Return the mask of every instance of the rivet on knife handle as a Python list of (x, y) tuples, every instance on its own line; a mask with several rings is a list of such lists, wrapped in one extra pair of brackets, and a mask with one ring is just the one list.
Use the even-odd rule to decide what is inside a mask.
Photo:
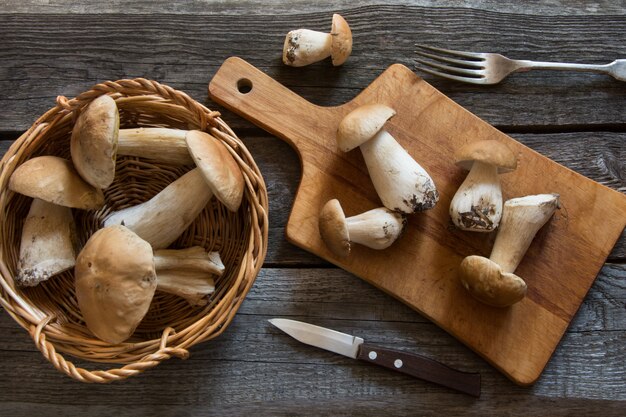
[(428, 381), (477, 397), (480, 397), (481, 385), (481, 378), (479, 373), (469, 373), (453, 369), (439, 362), (416, 354), (378, 347), (365, 343), (360, 346), (357, 358), (372, 363), (376, 364)]

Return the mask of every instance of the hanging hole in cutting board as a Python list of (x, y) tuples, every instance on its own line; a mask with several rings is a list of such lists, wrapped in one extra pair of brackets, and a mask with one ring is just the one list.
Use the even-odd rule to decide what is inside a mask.
[(246, 94), (250, 92), (252, 89), (252, 82), (248, 79), (244, 78), (237, 80), (237, 87), (238, 91), (242, 94)]

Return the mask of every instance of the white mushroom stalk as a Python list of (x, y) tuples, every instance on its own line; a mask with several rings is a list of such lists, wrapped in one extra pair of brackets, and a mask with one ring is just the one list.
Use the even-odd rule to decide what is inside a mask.
[(190, 171), (171, 183), (154, 197), (146, 202), (111, 213), (104, 221), (104, 226), (123, 225), (134, 231), (137, 235), (151, 244), (154, 249), (161, 249), (167, 247), (179, 237), (193, 222), (214, 195), (231, 211), (237, 211), (242, 201), (244, 186), (243, 176), (239, 167), (224, 145), (207, 133), (198, 131), (190, 131), (186, 137), (186, 143), (198, 167)]
[(502, 214), (502, 193), (498, 174), (514, 170), (517, 165), (517, 159), (514, 153), (503, 144), (494, 140), (485, 140), (471, 143), (461, 148), (455, 156), (455, 164), (470, 170), (468, 175), (455, 194), (450, 205), (450, 215), (453, 222), (458, 228), (468, 231), (485, 232), (491, 232), (498, 227)]
[(507, 307), (521, 300), (525, 296), (527, 289), (525, 281), (514, 273), (539, 229), (550, 219), (559, 205), (558, 194), (540, 194), (508, 200), (504, 205), (503, 215), (491, 255), (489, 259), (479, 256), (468, 256), (462, 262), (460, 268), (460, 281), (473, 297), (484, 303), (497, 307)]
[(427, 172), (383, 127), (387, 120), (395, 115), (395, 111), (390, 107), (379, 104), (362, 106), (351, 112), (342, 120), (339, 126), (337, 136), (338, 147), (346, 153), (359, 145), (373, 184), (384, 206), (393, 211), (409, 214), (430, 209), (437, 203), (439, 196), (433, 180)]
[(347, 59), (351, 53), (352, 47), (352, 35), (349, 26), (343, 17), (334, 13), (332, 21), (331, 33), (326, 33), (305, 29), (301, 29), (290, 31), (287, 35), (285, 39), (283, 51), (283, 62), (287, 65), (295, 67), (305, 66), (322, 60), (330, 56), (334, 66), (342, 65)]
[(55, 275), (74, 267), (75, 263), (75, 250), (76, 236), (74, 222), (70, 208), (49, 203), (35, 197), (31, 204), (29, 212), (25, 220), (21, 238), (20, 251), (17, 274), (14, 279), (18, 286), (34, 286), (46, 280)]
[(181, 296), (194, 306), (203, 305), (208, 302), (207, 297), (215, 290), (214, 277), (223, 274), (224, 267), (217, 253), (206, 253), (203, 248), (196, 247), (185, 249), (180, 252), (172, 250), (154, 252), (149, 244), (123, 225), (100, 229), (91, 236), (76, 259), (75, 280), (77, 301), (87, 326), (97, 337), (107, 342), (115, 344), (120, 343), (130, 337), (147, 312), (156, 289)]
[(319, 220), (319, 229), (322, 239), (335, 255), (342, 257), (348, 256), (351, 251), (351, 243), (360, 244), (367, 247), (378, 250), (386, 249), (394, 243), (401, 234), (407, 219), (401, 214), (385, 208), (378, 208), (350, 217), (346, 218), (338, 199), (334, 199), (327, 202), (321, 210)]
[(148, 158), (160, 162), (185, 165), (193, 163), (186, 146), (185, 139), (187, 131), (183, 130), (164, 128), (147, 128), (119, 129), (119, 112), (115, 102), (109, 95), (102, 95), (91, 102), (80, 114), (72, 130), (70, 149), (73, 163), (82, 178), (94, 187), (105, 190), (114, 180), (117, 155), (126, 155)]

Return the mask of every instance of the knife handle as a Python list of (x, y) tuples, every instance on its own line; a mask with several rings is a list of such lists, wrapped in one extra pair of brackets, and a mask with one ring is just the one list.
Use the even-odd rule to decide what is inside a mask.
[(476, 397), (480, 397), (481, 385), (481, 378), (479, 373), (470, 373), (456, 370), (436, 361), (416, 354), (389, 349), (371, 345), (365, 343), (360, 346), (357, 358), (372, 363), (394, 370), (462, 392)]

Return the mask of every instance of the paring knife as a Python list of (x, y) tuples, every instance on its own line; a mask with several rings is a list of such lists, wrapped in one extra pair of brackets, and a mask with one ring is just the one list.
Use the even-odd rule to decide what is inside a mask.
[(476, 397), (480, 396), (481, 377), (479, 373), (469, 373), (456, 370), (438, 362), (416, 354), (394, 350), (366, 344), (362, 338), (306, 323), (289, 319), (275, 318), (268, 321), (273, 325), (302, 343), (314, 346), (353, 358), (373, 363), (419, 378), (445, 386)]

